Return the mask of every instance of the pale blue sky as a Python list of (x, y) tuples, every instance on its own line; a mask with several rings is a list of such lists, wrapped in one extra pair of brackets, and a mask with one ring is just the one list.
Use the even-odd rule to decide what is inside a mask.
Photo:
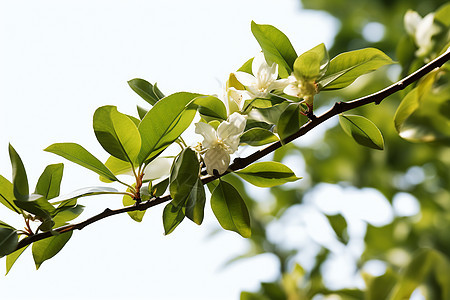
[[(127, 80), (138, 77), (157, 83), (166, 94), (178, 91), (217, 93), (229, 74), (260, 50), (250, 31), (250, 22), (272, 24), (286, 33), (299, 53), (323, 42), (330, 46), (337, 23), (326, 15), (301, 10), (299, 0), (239, 0), (217, 1), (206, 0), (138, 1), (99, 0), (95, 1), (24, 0), (0, 2), (0, 130), (0, 174), (10, 179), (11, 172), (7, 147), (11, 142), (24, 161), (32, 187), (47, 163), (65, 162), (65, 175), (62, 186), (63, 194), (82, 187), (101, 184), (95, 174), (42, 150), (54, 142), (78, 142), (104, 161), (108, 156), (96, 141), (92, 128), (92, 115), (97, 107), (108, 104), (115, 105), (123, 112), (135, 114), (135, 105), (146, 105), (127, 85)], [(259, 282), (273, 279), (278, 267), (269, 256), (259, 256), (222, 269), (223, 262), (243, 252), (247, 244), (235, 233), (225, 232), (210, 238), (209, 233), (219, 227), (208, 207), (204, 224), (200, 227), (186, 221), (167, 237), (162, 235), (161, 207), (152, 208), (140, 224), (134, 222), (126, 215), (109, 218), (74, 234), (70, 242), (56, 257), (44, 263), (39, 271), (35, 271), (30, 252), (26, 251), (8, 276), (0, 279), (2, 299), (161, 299), (237, 299), (241, 289), (257, 289)], [(81, 200), (89, 207), (80, 219), (99, 212), (105, 207), (116, 208), (121, 206), (121, 198), (105, 197)], [(20, 219), (9, 218), (0, 208), (1, 220), (20, 226)]]

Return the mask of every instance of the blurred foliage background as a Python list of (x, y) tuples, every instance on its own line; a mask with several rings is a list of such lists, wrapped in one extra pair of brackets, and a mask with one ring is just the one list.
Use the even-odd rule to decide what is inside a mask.
[[(255, 191), (229, 174), (226, 179), (246, 189), (245, 199), (252, 213), (253, 234), (250, 240), (249, 251), (237, 259), (268, 253), (279, 261), (279, 277), (273, 282), (262, 282), (259, 291), (243, 291), (240, 299), (409, 299), (411, 294), (417, 299), (450, 299), (450, 148), (444, 143), (412, 143), (401, 138), (395, 128), (393, 118), (402, 97), (407, 92), (403, 91), (387, 98), (379, 105), (369, 105), (349, 113), (362, 115), (373, 121), (383, 133), (386, 147), (382, 152), (357, 145), (340, 129), (337, 120), (329, 122), (326, 132), (312, 131), (314, 136), (285, 146), (274, 154), (274, 160), (283, 162), (295, 169), (298, 176), (305, 176), (301, 182), (272, 188), (262, 201), (250, 197), (256, 192), (259, 196), (263, 191)], [(448, 1), (438, 0), (302, 0), (303, 9), (322, 10), (340, 20), (340, 27), (330, 52), (330, 58), (342, 52), (368, 47), (379, 48), (401, 64), (383, 68), (363, 78), (342, 91), (321, 93), (315, 100), (316, 113), (329, 108), (334, 102), (350, 100), (380, 90), (426, 63), (429, 57), (414, 58), (414, 45), (410, 42), (408, 52), (403, 46), (409, 39), (403, 25), (404, 16), (409, 8), (423, 16), (435, 11)], [(450, 99), (449, 88), (443, 97)], [(374, 213), (378, 218), (363, 217)], [(328, 232), (330, 239), (321, 238)]]

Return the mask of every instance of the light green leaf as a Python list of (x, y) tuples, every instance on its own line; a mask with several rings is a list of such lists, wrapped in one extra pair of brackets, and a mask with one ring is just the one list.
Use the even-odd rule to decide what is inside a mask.
[(277, 131), (279, 135), (281, 140), (283, 140), (298, 131), (301, 125), (300, 116), (300, 105), (296, 103), (290, 103), (286, 108), (280, 116), (278, 122), (277, 127)]
[(177, 226), (182, 222), (185, 216), (185, 208), (182, 206), (176, 206), (171, 202), (165, 206), (165, 207), (163, 211), (163, 224), (165, 232), (165, 235), (167, 235), (174, 231)]
[(15, 212), (20, 214), (21, 212), (20, 208), (17, 207), (14, 203), (15, 196), (14, 195), (14, 191), (13, 184), (8, 180), (2, 176), (0, 174), (0, 203), (1, 203), (11, 210)]
[(339, 121), (341, 126), (346, 133), (355, 140), (358, 144), (375, 149), (380, 150), (384, 150), (384, 140), (382, 135), (380, 131), (373, 122), (361, 116), (351, 115), (339, 115)]
[(337, 56), (330, 61), (329, 65), (324, 77), (318, 82), (321, 90), (330, 90), (343, 88), (349, 85), (360, 76), (373, 71), (382, 66), (394, 63), (388, 56), (378, 49), (372, 48), (367, 48), (365, 49), (357, 50), (343, 53)]
[(104, 106), (97, 109), (94, 114), (93, 121), (93, 127), (97, 139), (104, 149), (113, 156), (119, 159), (130, 162), (130, 164), (134, 164), (140, 151), (141, 145), (141, 138), (135, 123), (128, 116), (117, 111), (116, 106)]
[(26, 246), (11, 253), (6, 257), (6, 272), (5, 276), (9, 273), (12, 267), (22, 253), (27, 249), (29, 245)]
[(193, 187), (196, 183), (199, 175), (199, 162), (196, 153), (190, 148), (185, 148), (175, 160), (172, 166), (170, 177), (170, 182), (169, 186), (170, 194), (173, 200), (173, 204), (178, 206), (188, 197)]
[(118, 180), (114, 175), (103, 163), (81, 146), (75, 143), (56, 143), (43, 150), (45, 151), (53, 153), (63, 157), (92, 171), (112, 181), (116, 181)]
[(200, 114), (204, 117), (208, 117), (216, 119), (227, 120), (227, 110), (224, 104), (221, 100), (214, 96), (200, 96), (195, 98), (191, 105), (194, 109), (197, 109)]
[(0, 227), (0, 257), (2, 257), (11, 253), (15, 250), (18, 244), (18, 236), (16, 230), (11, 228)]
[(129, 81), (128, 82), (129, 86), (140, 96), (151, 105), (153, 105), (162, 98), (164, 97), (164, 96), (158, 88), (157, 89), (156, 83), (153, 85), (143, 79), (136, 78)]
[(295, 176), (294, 172), (288, 167), (281, 163), (277, 162), (257, 162), (241, 170), (234, 172), (238, 175), (243, 179), (256, 186), (261, 187), (271, 187), (294, 181), (301, 179), (301, 178)]
[(138, 106), (137, 105), (137, 109), (139, 117), (142, 120), (143, 119), (145, 115), (148, 111), (148, 110), (142, 107)]
[(73, 232), (70, 231), (65, 233), (59, 234), (33, 243), (32, 248), (32, 252), (34, 261), (37, 269), (40, 267), (43, 262), (55, 256), (65, 245), (71, 237)]
[[(248, 60), (236, 71), (244, 72), (247, 73), (252, 74), (252, 67), (253, 59), (255, 58), (252, 58)], [(234, 86), (230, 84), (230, 87), (232, 87)], [(243, 85), (239, 83), (240, 82), (237, 82), (241, 85)]]
[(218, 185), (214, 190), (211, 196), (211, 207), (216, 217), (220, 224), (224, 229), (234, 231), (246, 238), (251, 237), (250, 217), (245, 203), (237, 190), (230, 184), (224, 181), (220, 180)]
[(195, 115), (195, 111), (187, 108), (192, 100), (201, 95), (184, 92), (180, 92), (168, 96), (157, 102), (153, 108), (147, 113), (139, 125), (139, 129), (142, 139), (142, 144), (141, 151), (139, 155), (139, 163), (149, 161), (155, 157), (176, 140), (190, 125)]
[(64, 165), (61, 163), (57, 164), (48, 165), (43, 172), (40, 177), (36, 185), (35, 194), (43, 195), (46, 200), (51, 199), (59, 196), (60, 190), (61, 181), (62, 181)]
[(259, 146), (278, 141), (279, 140), (277, 136), (272, 132), (266, 129), (260, 128), (251, 128), (243, 133), (240, 138), (240, 143), (242, 144), (246, 144), (252, 146)]
[(316, 79), (322, 77), (325, 73), (327, 69), (329, 61), (328, 54), (324, 44), (322, 43), (300, 55), (294, 62), (294, 71), (295, 77), (299, 78), (303, 78), (309, 80)]
[(27, 175), (22, 161), (20, 157), (10, 143), (9, 146), (9, 153), (12, 166), (12, 173), (13, 187), (14, 195), (16, 199), (25, 199), (29, 194), (29, 188), (28, 184)]
[(253, 34), (260, 45), (264, 53), (266, 59), (269, 64), (276, 63), (279, 65), (279, 73), (280, 77), (285, 78), (292, 74), (294, 62), (297, 57), (295, 50), (286, 35), (276, 28), (270, 25), (259, 25), (252, 21), (251, 28)]
[(192, 188), (190, 193), (187, 199), (185, 213), (188, 218), (200, 226), (204, 217), (204, 209), (206, 200), (206, 196), (204, 188), (202, 181), (198, 178), (195, 184)]
[(64, 207), (59, 207), (56, 212), (54, 217), (53, 218), (54, 223), (53, 228), (57, 228), (61, 226), (65, 225), (70, 221), (78, 217), (84, 210), (84, 206), (80, 205), (76, 205), (72, 206)]
[[(130, 217), (135, 221), (137, 222), (141, 222), (144, 216), (146, 211), (141, 211), (137, 210), (139, 211), (133, 211), (127, 212)], [(136, 202), (133, 198), (127, 195), (124, 195), (122, 202), (124, 206), (125, 207), (134, 205)]]
[[(132, 167), (130, 163), (117, 158), (113, 156), (110, 156), (105, 163), (105, 166), (115, 175), (119, 175), (127, 173), (132, 171)], [(100, 181), (107, 183), (114, 182), (103, 176), (99, 176)]]

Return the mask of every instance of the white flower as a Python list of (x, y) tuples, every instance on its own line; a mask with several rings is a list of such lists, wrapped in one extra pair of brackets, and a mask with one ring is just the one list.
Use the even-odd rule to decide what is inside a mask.
[(410, 10), (405, 14), (404, 21), (405, 27), (407, 32), (413, 37), (418, 49), (416, 52), (416, 56), (424, 56), (428, 54), (433, 49), (434, 43), (431, 38), (442, 30), (434, 22), (434, 13), (430, 13), (423, 18), (415, 11)]
[(277, 80), (278, 76), (278, 65), (274, 63), (270, 66), (267, 63), (262, 52), (261, 54), (256, 55), (252, 63), (252, 71), (253, 75), (249, 74), (245, 72), (236, 72), (235, 74), (238, 81), (242, 83), (246, 88), (246, 90), (250, 97), (250, 99), (259, 98), (266, 98), (270, 91), (278, 89), (283, 89), (287, 83), (286, 79)]
[(298, 78), (291, 74), (288, 78), (288, 85), (284, 88), (283, 92), (288, 95), (304, 99), (304, 101), (308, 106), (312, 107), (313, 103), (314, 95), (317, 94), (317, 87), (314, 80), (309, 80), (302, 78)]
[(218, 97), (227, 105), (228, 110), (228, 114), (230, 115), (235, 112), (241, 111), (243, 109), (244, 103), (247, 100), (251, 98), (248, 95), (245, 91), (238, 90), (233, 87), (226, 87), (223, 92), (222, 97)]
[(196, 127), (195, 132), (202, 135), (204, 139), (202, 143), (202, 148), (206, 150), (204, 154), (204, 162), (205, 162), (208, 174), (214, 175), (214, 170), (217, 170), (219, 174), (223, 174), (227, 170), (230, 163), (230, 154), (234, 153), (238, 148), (241, 134), (242, 134), (245, 128), (246, 121), (245, 117), (238, 113), (232, 113), (227, 120), (223, 122), (218, 126), (217, 131), (209, 124), (200, 122), (195, 124)]

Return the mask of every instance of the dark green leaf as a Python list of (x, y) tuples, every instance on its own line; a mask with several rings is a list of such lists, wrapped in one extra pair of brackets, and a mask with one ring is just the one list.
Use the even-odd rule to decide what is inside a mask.
[(193, 187), (196, 183), (199, 175), (199, 162), (196, 153), (190, 148), (185, 148), (175, 160), (172, 166), (170, 177), (169, 189), (174, 205), (178, 205), (184, 201), (189, 195)]
[(176, 140), (190, 125), (195, 115), (195, 111), (187, 108), (192, 100), (201, 95), (183, 92), (180, 92), (166, 97), (156, 103), (154, 107), (146, 114), (139, 126), (139, 131), (142, 138), (142, 144), (141, 151), (139, 155), (139, 161), (142, 163), (150, 160), (155, 157)]
[(240, 138), (240, 143), (243, 144), (247, 144), (253, 146), (259, 146), (278, 141), (279, 140), (277, 136), (272, 132), (268, 130), (261, 128), (251, 128), (243, 133)]
[(35, 193), (44, 196), (48, 200), (59, 196), (60, 190), (61, 181), (63, 176), (63, 172), (64, 166), (62, 163), (56, 164), (48, 165), (43, 172), (40, 177), (38, 181), (36, 186)]
[(204, 217), (204, 209), (206, 200), (206, 196), (203, 184), (198, 177), (194, 186), (193, 186), (189, 195), (186, 202), (186, 208), (185, 213), (188, 218), (200, 226)]
[(127, 161), (131, 164), (134, 164), (140, 151), (141, 145), (141, 138), (135, 123), (128, 116), (117, 111), (116, 106), (102, 106), (95, 111), (93, 119), (93, 128), (98, 141), (106, 151), (116, 158)]
[(218, 185), (214, 190), (211, 196), (211, 207), (216, 217), (220, 224), (224, 229), (234, 231), (246, 238), (251, 237), (250, 217), (245, 203), (237, 190), (230, 184), (224, 181), (220, 180)]
[(2, 257), (11, 253), (15, 250), (18, 244), (18, 236), (15, 229), (10, 228), (0, 227), (0, 257)]
[(29, 188), (28, 184), (27, 175), (22, 161), (20, 157), (10, 143), (9, 148), (9, 153), (12, 166), (12, 173), (13, 185), (14, 195), (16, 199), (25, 199), (29, 194)]
[(32, 252), (34, 261), (37, 269), (40, 267), (43, 262), (55, 256), (65, 245), (71, 237), (73, 232), (70, 231), (65, 233), (59, 234), (33, 243), (32, 248)]
[(8, 180), (2, 176), (0, 174), (0, 202), (8, 208), (15, 212), (20, 214), (20, 208), (17, 207), (14, 203), (15, 196), (14, 195), (14, 191), (13, 184)]
[(5, 276), (9, 273), (12, 267), (22, 253), (27, 249), (29, 245), (26, 246), (11, 253), (6, 257), (6, 272)]
[(384, 150), (384, 141), (381, 133), (374, 123), (367, 119), (361, 116), (351, 115), (339, 115), (339, 121), (341, 126), (345, 132), (355, 140), (358, 144), (375, 149), (380, 150)]
[(343, 53), (337, 56), (330, 61), (326, 74), (319, 82), (320, 89), (325, 90), (330, 90), (343, 88), (349, 85), (360, 76), (373, 71), (385, 65), (394, 63), (388, 56), (378, 49), (372, 48), (367, 48), (365, 49), (357, 50)]
[(300, 105), (296, 103), (290, 103), (286, 108), (280, 116), (277, 126), (277, 130), (281, 140), (283, 140), (298, 131), (301, 125), (300, 112)]
[(261, 187), (271, 187), (298, 180), (301, 178), (296, 177), (293, 171), (289, 168), (281, 163), (277, 162), (258, 162), (252, 164), (241, 170), (234, 172), (238, 175), (243, 179), (256, 186)]
[(157, 183), (159, 184), (154, 185), (151, 190), (152, 190), (151, 194), (156, 197), (161, 197), (166, 191), (169, 184), (169, 178), (167, 178)]
[(63, 157), (92, 171), (112, 181), (116, 181), (118, 180), (114, 175), (103, 163), (81, 146), (75, 143), (56, 143), (43, 150), (45, 151), (53, 153)]
[(136, 78), (129, 81), (128, 82), (129, 86), (140, 96), (151, 105), (153, 105), (162, 98), (164, 97), (164, 96), (157, 87), (155, 82), (155, 85), (150, 84), (150, 83), (143, 79)]
[(185, 211), (184, 213), (185, 208), (182, 206), (176, 206), (171, 202), (165, 206), (163, 213), (163, 224), (165, 232), (165, 235), (167, 235), (174, 231), (177, 226), (182, 222), (185, 216)]
[(332, 228), (336, 234), (339, 240), (345, 244), (347, 244), (349, 239), (349, 237), (347, 231), (347, 223), (345, 219), (341, 214), (336, 214), (338, 215), (326, 215), (327, 218)]
[(45, 220), (50, 219), (55, 212), (56, 211), (54, 206), (47, 201), (44, 196), (36, 194), (32, 194), (27, 197), (21, 200), (15, 200), (14, 203), (20, 208)]
[(61, 226), (65, 225), (70, 221), (76, 218), (83, 212), (84, 208), (84, 206), (80, 205), (73, 205), (75, 206), (59, 207), (57, 210), (54, 217), (53, 218), (54, 223), (53, 228), (57, 228)]
[(297, 57), (297, 55), (292, 45), (286, 35), (276, 28), (270, 25), (259, 25), (252, 21), (251, 28), (253, 34), (260, 45), (264, 53), (266, 59), (269, 64), (276, 63), (279, 65), (279, 73), (280, 77), (285, 78), (292, 74), (294, 62)]

